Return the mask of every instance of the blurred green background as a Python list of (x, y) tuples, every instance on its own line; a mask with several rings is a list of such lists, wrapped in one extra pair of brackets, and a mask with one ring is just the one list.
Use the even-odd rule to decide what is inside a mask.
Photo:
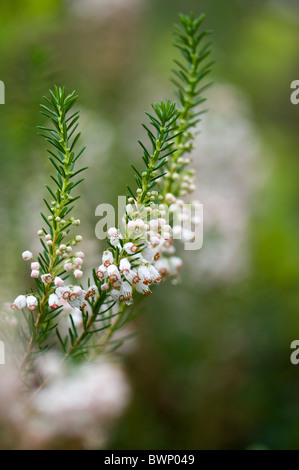
[(124, 362), (133, 388), (133, 401), (111, 436), (110, 449), (241, 449), (258, 446), (274, 449), (299, 449), (299, 368), (290, 363), (290, 342), (299, 338), (298, 197), (298, 130), (299, 108), (290, 103), (290, 83), (299, 77), (299, 6), (297, 1), (235, 0), (69, 0), (0, 0), (0, 79), (6, 84), (6, 103), (0, 107), (0, 194), (1, 246), (0, 301), (9, 302), (30, 284), (27, 267), (19, 255), (24, 249), (37, 249), (33, 236), (39, 228), (39, 214), (49, 167), (43, 142), (36, 134), (36, 126), (43, 121), (38, 109), (41, 98), (54, 83), (78, 91), (83, 139), (88, 146), (84, 159), (90, 167), (77, 213), (81, 217), (89, 266), (97, 264), (102, 245), (94, 236), (96, 206), (102, 202), (117, 204), (117, 194), (125, 194), (127, 182), (134, 184), (129, 162), (140, 162), (137, 140), (145, 136), (140, 125), (151, 102), (172, 96), (169, 79), (173, 55), (171, 29), (178, 12), (207, 13), (206, 27), (213, 30), (214, 88), (208, 93), (212, 103), (203, 128), (204, 147), (193, 155), (197, 160), (198, 195), (203, 202), (208, 223), (203, 247), (199, 253), (181, 252), (185, 262), (181, 285), (162, 285), (145, 304), (146, 313), (136, 323), (138, 334), (135, 346)]

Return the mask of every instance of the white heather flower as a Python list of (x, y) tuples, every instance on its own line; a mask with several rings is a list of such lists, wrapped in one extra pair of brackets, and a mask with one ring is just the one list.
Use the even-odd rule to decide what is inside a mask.
[(156, 236), (152, 236), (150, 240), (151, 241), (151, 245), (154, 247), (156, 247), (160, 245), (161, 239)]
[(127, 258), (123, 258), (120, 260), (119, 267), (119, 268), (122, 274), (124, 275), (129, 273), (131, 265), (128, 259)]
[(59, 277), (55, 277), (54, 282), (55, 286), (58, 287), (62, 287), (64, 284), (64, 280)]
[(150, 247), (146, 247), (142, 252), (142, 256), (147, 262), (152, 263), (154, 261), (155, 251)]
[(170, 275), (175, 278), (179, 276), (179, 271), (181, 268), (183, 264), (181, 259), (177, 257), (174, 256), (169, 258), (169, 267)]
[(83, 259), (79, 257), (75, 257), (73, 261), (77, 269), (81, 267), (83, 263)]
[(38, 305), (38, 301), (36, 297), (32, 295), (29, 295), (26, 299), (27, 304), (27, 308), (31, 311), (37, 310), (36, 309)]
[(136, 271), (136, 270), (132, 269), (134, 270), (130, 270), (129, 273), (126, 273), (125, 271), (124, 275), (127, 280), (128, 281), (133, 284), (138, 284), (136, 283), (140, 282), (140, 279)]
[(132, 205), (130, 204), (129, 203), (126, 207), (126, 211), (129, 216), (132, 216), (134, 212), (134, 209)]
[(105, 291), (109, 290), (109, 284), (108, 283), (104, 283), (103, 285), (102, 283), (101, 290)]
[(73, 293), (77, 296), (78, 296), (82, 295), (83, 291), (81, 287), (79, 286), (74, 286), (73, 289)]
[(80, 269), (76, 269), (75, 268), (74, 275), (76, 279), (80, 279), (83, 275), (83, 271), (79, 270)]
[(162, 228), (162, 231), (165, 232), (171, 232), (171, 226), (169, 224), (165, 224)]
[(31, 269), (32, 271), (37, 270), (37, 272), (40, 268), (40, 266), (38, 262), (32, 262), (31, 265)]
[(77, 298), (78, 297), (74, 291), (72, 290), (74, 289), (72, 289), (69, 295), (69, 299), (68, 297), (69, 302), (74, 302)]
[(73, 311), (70, 316), (71, 316), (76, 327), (81, 327), (83, 325), (82, 312), (79, 308), (75, 307), (73, 310)]
[(114, 282), (120, 279), (120, 273), (116, 265), (112, 264), (107, 268), (108, 277), (110, 278), (111, 282)]
[(157, 219), (153, 219), (149, 221), (149, 225), (151, 229), (152, 230), (157, 231), (159, 227), (159, 223)]
[(113, 300), (118, 301), (119, 301), (120, 293), (120, 291), (115, 289), (112, 289), (109, 293)]
[(124, 248), (125, 251), (129, 254), (133, 254), (137, 252), (138, 248), (139, 247), (135, 244), (131, 242), (129, 242), (125, 244), (123, 248)]
[(120, 292), (119, 301), (131, 302), (132, 298), (132, 288), (130, 284), (126, 281), (124, 281), (121, 286)]
[(25, 296), (23, 295), (19, 295), (10, 306), (12, 310), (17, 310), (25, 308), (27, 305), (27, 300)]
[(106, 267), (110, 266), (113, 262), (113, 255), (111, 251), (107, 250), (103, 252), (102, 258), (102, 262), (105, 267)]
[(127, 225), (128, 229), (133, 230), (136, 228), (136, 222), (134, 220), (130, 220)]
[(103, 264), (99, 266), (97, 271), (96, 272), (96, 276), (101, 280), (106, 278), (107, 276), (107, 268), (103, 265), (105, 264)]
[(141, 280), (142, 283), (143, 281), (143, 284), (148, 285), (152, 283), (152, 281), (150, 273), (147, 267), (143, 266), (140, 266), (138, 269), (138, 275)]
[(169, 265), (166, 259), (160, 259), (155, 263), (155, 267), (161, 275), (163, 277), (167, 276), (168, 275), (170, 271), (169, 270)]
[(183, 262), (181, 258), (174, 256), (172, 256), (169, 260), (172, 267), (174, 267), (176, 270), (181, 269), (182, 265), (183, 267)]
[(159, 228), (160, 228), (166, 225), (166, 220), (163, 218), (159, 218), (158, 220), (158, 224)]
[(119, 231), (116, 229), (118, 228), (112, 227), (108, 229), (108, 236), (111, 237), (116, 237), (120, 235)]
[(25, 261), (32, 259), (33, 255), (30, 251), (26, 250), (28, 251), (24, 251), (22, 254), (22, 256), (23, 260), (27, 260)]
[(93, 297), (97, 295), (98, 295), (98, 289), (96, 285), (91, 285), (88, 289), (85, 296), (85, 299), (88, 299), (89, 297)]
[(71, 288), (70, 286), (67, 286), (63, 287), (56, 289), (56, 294), (59, 296), (58, 292), (57, 294), (58, 289), (62, 289), (59, 291), (61, 292), (61, 296), (64, 300), (68, 300), (69, 299), (72, 292)]
[(32, 270), (31, 273), (31, 277), (34, 278), (38, 278), (40, 274), (40, 271), (38, 270)]
[(119, 280), (112, 280), (111, 282), (113, 289), (120, 290), (122, 282), (121, 283), (121, 279), (117, 279)]
[(51, 274), (49, 273), (43, 275), (42, 274), (41, 279), (44, 284), (48, 284), (48, 285), (52, 283), (54, 279), (53, 278)]
[(80, 251), (78, 252), (77, 253), (76, 251), (75, 256), (80, 258), (83, 259), (85, 255), (84, 256), (84, 252)]
[(151, 292), (148, 286), (149, 285), (146, 285), (142, 282), (140, 282), (135, 285), (136, 291), (146, 296), (150, 294), (151, 294)]
[(49, 306), (51, 309), (55, 309), (59, 307), (59, 300), (57, 295), (56, 294), (52, 294), (49, 296), (49, 300), (48, 302)]
[(162, 279), (162, 278), (156, 268), (152, 265), (151, 264), (148, 268), (151, 278), (151, 280), (155, 283), (159, 283)]
[(182, 232), (182, 240), (186, 242), (189, 242), (194, 241), (195, 237), (195, 233), (188, 229), (183, 229)]
[(86, 306), (85, 295), (86, 297), (86, 292), (82, 291), (82, 294), (80, 295), (76, 295), (75, 290), (75, 288), (70, 297), (71, 297), (68, 301), (71, 307), (73, 308), (77, 308), (82, 310)]
[(175, 239), (179, 239), (182, 235), (182, 227), (179, 225), (175, 225), (173, 228), (173, 235)]
[(171, 234), (167, 232), (163, 233), (163, 236), (164, 240), (171, 240), (172, 238)]
[(138, 217), (135, 221), (136, 226), (140, 228), (142, 231), (144, 228), (145, 224), (143, 220), (139, 218)]
[(59, 299), (61, 299), (63, 297), (64, 289), (62, 286), (59, 286), (55, 291), (55, 292)]
[(113, 227), (108, 230), (108, 235), (110, 238), (110, 243), (114, 246), (118, 246), (119, 244), (119, 240), (121, 235), (119, 231), (114, 227)]

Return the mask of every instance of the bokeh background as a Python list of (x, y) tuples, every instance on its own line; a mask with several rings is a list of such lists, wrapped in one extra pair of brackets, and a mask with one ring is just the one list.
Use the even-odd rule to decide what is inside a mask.
[(146, 302), (144, 315), (134, 325), (138, 333), (135, 343), (128, 349), (124, 362), (127, 379), (132, 389), (130, 404), (111, 432), (105, 447), (112, 449), (243, 449), (250, 448), (299, 449), (299, 368), (290, 363), (290, 342), (299, 338), (298, 197), (298, 134), (299, 108), (290, 103), (290, 83), (299, 77), (299, 6), (297, 1), (230, 0), (0, 0), (0, 79), (6, 84), (6, 104), (0, 106), (0, 265), (0, 302), (9, 302), (31, 284), (26, 266), (19, 255), (24, 250), (38, 248), (33, 236), (39, 228), (44, 187), (50, 168), (41, 138), (36, 135), (36, 126), (43, 122), (39, 112), (41, 98), (53, 84), (65, 85), (69, 91), (76, 89), (80, 97), (82, 141), (88, 145), (84, 159), (90, 169), (81, 188), (83, 195), (77, 209), (81, 222), (89, 266), (97, 264), (102, 244), (94, 236), (96, 206), (103, 202), (116, 204), (118, 194), (126, 194), (126, 183), (134, 184), (130, 164), (141, 162), (137, 139), (145, 137), (141, 126), (151, 102), (173, 96), (169, 79), (174, 53), (170, 31), (178, 12), (206, 13), (205, 27), (213, 30), (214, 86), (207, 95), (209, 112), (199, 126), (194, 162), (197, 172), (197, 196), (204, 204), (205, 229), (204, 246), (198, 253), (182, 252), (184, 263), (181, 284), (161, 286)]

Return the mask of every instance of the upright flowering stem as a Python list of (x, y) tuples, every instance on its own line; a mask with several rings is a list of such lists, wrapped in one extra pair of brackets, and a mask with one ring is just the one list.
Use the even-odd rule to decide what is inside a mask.
[(55, 291), (54, 279), (66, 278), (65, 259), (70, 258), (73, 248), (82, 239), (80, 235), (65, 241), (69, 237), (70, 227), (74, 225), (79, 225), (80, 221), (68, 216), (73, 208), (70, 204), (74, 202), (79, 196), (72, 198), (71, 192), (83, 179), (74, 182), (71, 180), (86, 168), (83, 168), (75, 172), (74, 169), (76, 160), (80, 157), (84, 149), (75, 155), (74, 150), (80, 134), (75, 134), (78, 124), (79, 112), (70, 113), (71, 109), (75, 103), (77, 98), (74, 92), (66, 96), (64, 88), (55, 87), (55, 93), (50, 90), (51, 98), (45, 98), (48, 106), (42, 105), (42, 112), (55, 127), (50, 128), (42, 126), (38, 128), (44, 133), (40, 133), (54, 149), (48, 150), (50, 160), (56, 171), (56, 175), (51, 177), (55, 184), (56, 190), (51, 189), (47, 184), (46, 188), (53, 200), (49, 202), (44, 198), (44, 202), (48, 211), (48, 215), (41, 214), (46, 226), (38, 232), (43, 249), (33, 266), (32, 275), (35, 279), (37, 292), (38, 305), (34, 323), (31, 327), (28, 346), (20, 368), (24, 368), (29, 361), (33, 351), (38, 352), (53, 327), (56, 316), (48, 305), (50, 295)]

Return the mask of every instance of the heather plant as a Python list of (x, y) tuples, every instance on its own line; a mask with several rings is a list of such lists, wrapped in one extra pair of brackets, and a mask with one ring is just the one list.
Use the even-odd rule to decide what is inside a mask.
[(124, 341), (124, 336), (115, 336), (138, 314), (141, 297), (150, 295), (157, 285), (168, 279), (177, 280), (183, 262), (176, 254), (174, 240), (179, 239), (190, 244), (196, 237), (196, 231), (202, 221), (198, 211), (199, 202), (190, 200), (187, 205), (183, 200), (195, 190), (194, 171), (189, 165), (196, 128), (203, 112), (202, 105), (205, 100), (203, 93), (210, 84), (204, 81), (211, 67), (208, 57), (210, 53), (210, 43), (205, 40), (209, 32), (202, 30), (203, 15), (197, 18), (192, 15), (180, 15), (180, 22), (174, 28), (174, 46), (179, 49), (181, 60), (175, 60), (172, 81), (176, 88), (175, 93), (178, 103), (167, 100), (152, 104), (151, 112), (147, 112), (148, 123), (143, 125), (148, 141), (139, 142), (142, 150), (142, 168), (138, 169), (132, 165), (137, 188), (129, 188), (125, 208), (120, 224), (108, 228), (106, 236), (106, 248), (103, 253), (94, 255), (95, 266), (85, 286), (79, 282), (83, 275), (84, 250), (82, 237), (79, 232), (80, 220), (76, 211), (76, 202), (80, 197), (77, 191), (87, 169), (84, 165), (84, 148), (80, 148), (79, 113), (75, 107), (78, 98), (75, 92), (68, 94), (64, 87), (54, 87), (41, 105), (41, 112), (47, 120), (46, 124), (39, 127), (39, 133), (48, 145), (48, 156), (53, 167), (50, 184), (45, 185), (50, 197), (44, 200), (45, 210), (41, 215), (43, 224), (37, 232), (41, 245), (41, 252), (34, 254), (27, 250), (22, 253), (23, 260), (30, 262), (31, 274), (36, 286), (29, 291), (18, 295), (10, 307), (24, 316), (20, 322), (20, 335), (24, 348), (24, 355), (20, 362), (20, 370), (24, 375), (32, 369), (36, 357), (52, 349), (60, 351), (62, 360), (75, 361), (86, 360), (115, 349)]

